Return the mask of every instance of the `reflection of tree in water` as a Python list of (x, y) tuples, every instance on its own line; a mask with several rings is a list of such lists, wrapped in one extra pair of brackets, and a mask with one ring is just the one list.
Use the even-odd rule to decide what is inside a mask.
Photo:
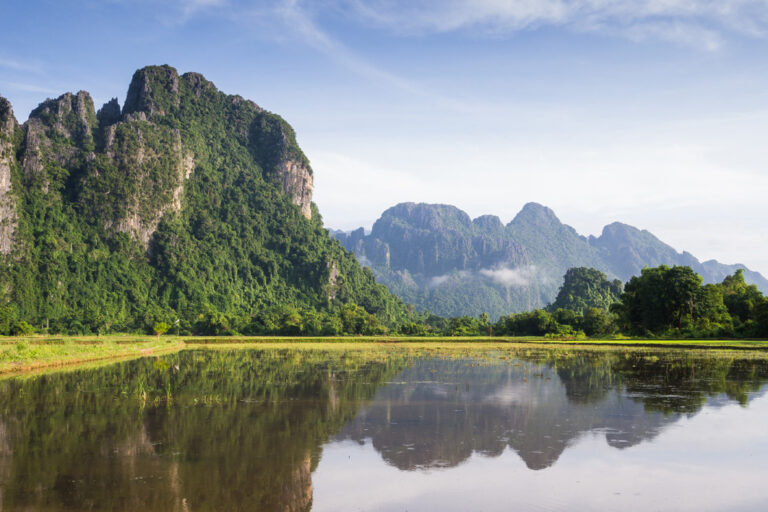
[(757, 390), (768, 378), (768, 365), (764, 360), (677, 352), (664, 353), (644, 351), (613, 351), (527, 350), (514, 354), (516, 358), (506, 362), (488, 359), (478, 366), (475, 360), (436, 359), (418, 362), (397, 377), (398, 382), (379, 390), (370, 406), (364, 407), (353, 422), (346, 426), (339, 437), (364, 441), (368, 437), (387, 462), (403, 470), (455, 466), (476, 453), (498, 455), (508, 446), (517, 452), (530, 469), (543, 469), (553, 464), (568, 445), (587, 432), (603, 432), (610, 446), (623, 448), (653, 437), (683, 414), (694, 414), (712, 397), (725, 393), (731, 399), (746, 403), (749, 391)]
[[(653, 435), (682, 414), (694, 414), (710, 397), (724, 394), (742, 403), (768, 378), (764, 361), (677, 353), (657, 358), (652, 351), (575, 351), (559, 350), (471, 354), (461, 361), (438, 357), (416, 359), (407, 349), (366, 352), (258, 351), (197, 351), (112, 365), (105, 368), (0, 382), (0, 507), (4, 510), (308, 510), (312, 499), (311, 475), (329, 435), (362, 440), (369, 438), (387, 461), (402, 469), (457, 465), (475, 453), (498, 456), (507, 446), (517, 451), (530, 468), (539, 469), (552, 465), (571, 442), (586, 432), (600, 430), (614, 447), (629, 446)], [(375, 397), (370, 406), (360, 407)]]
[(248, 351), (185, 352), (158, 360), (144, 359), (97, 369), (0, 383), (0, 468), (2, 509), (72, 510), (309, 510), (312, 498), (311, 475), (323, 442), (356, 414), (360, 401), (372, 397), (377, 384), (402, 368), (401, 361), (369, 360), (361, 354)]

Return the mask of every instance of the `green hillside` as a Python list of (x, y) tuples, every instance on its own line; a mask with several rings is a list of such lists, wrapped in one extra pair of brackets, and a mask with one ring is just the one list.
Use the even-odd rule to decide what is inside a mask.
[(198, 73), (179, 74), (170, 66), (152, 66), (135, 72), (122, 110), (114, 99), (96, 111), (89, 93), (66, 94), (41, 104), (23, 125), (17, 124), (8, 102), (0, 97), (0, 290), (0, 327), (23, 320), (52, 332), (98, 332), (146, 330), (157, 322), (168, 322), (175, 330), (210, 333), (291, 331), (336, 333), (352, 330), (352, 323), (381, 330), (408, 315), (404, 306), (325, 231), (317, 207), (311, 202), (313, 177), (309, 161), (299, 147), (293, 130), (282, 118), (241, 97), (224, 94)]

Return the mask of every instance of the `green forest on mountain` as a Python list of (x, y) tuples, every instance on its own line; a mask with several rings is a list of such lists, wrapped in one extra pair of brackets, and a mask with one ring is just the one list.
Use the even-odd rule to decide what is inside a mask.
[[(311, 218), (305, 218), (281, 187), (277, 173), (285, 162), (308, 167), (307, 159), (297, 146), (293, 130), (280, 118), (237, 96), (224, 95), (198, 74), (177, 75), (173, 67), (159, 66), (136, 71), (122, 113), (114, 100), (96, 113), (88, 93), (68, 94), (41, 104), (20, 127), (4, 99), (1, 125), (12, 127), (1, 136), (10, 170), (17, 221), (14, 252), (0, 258), (0, 332), (100, 333), (149, 331), (158, 321), (172, 325), (172, 332), (209, 334), (283, 332), (333, 335), (344, 333), (378, 333), (409, 315), (406, 307), (327, 234), (314, 203)], [(180, 171), (188, 154), (195, 166), (187, 180)], [(148, 229), (155, 228), (145, 245), (135, 232)], [(124, 225), (135, 225), (136, 229), (119, 229)]]

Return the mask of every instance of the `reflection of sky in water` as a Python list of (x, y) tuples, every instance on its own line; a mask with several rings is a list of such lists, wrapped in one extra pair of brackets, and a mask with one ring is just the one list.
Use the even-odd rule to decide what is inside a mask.
[(509, 447), (497, 458), (474, 454), (467, 460), (453, 468), (404, 471), (386, 463), (367, 439), (363, 445), (349, 440), (336, 440), (325, 445), (320, 463), (313, 474), (313, 511), (361, 510), (380, 511), (442, 511), (547, 510), (578, 511), (601, 510), (768, 511), (768, 428), (768, 394), (752, 399), (746, 407), (713, 398), (697, 415), (679, 417), (667, 425), (654, 437), (622, 450), (608, 446), (604, 432), (589, 432), (575, 439), (552, 466), (536, 471), (528, 469), (522, 459)]
[(0, 510), (218, 511), (223, 510), (306, 511), (314, 500), (315, 510), (763, 510), (767, 470), (768, 361), (762, 357), (651, 351), (532, 351), (451, 357), (412, 357), (403, 352), (383, 354), (279, 351), (205, 351), (194, 351), (24, 379), (0, 380)]

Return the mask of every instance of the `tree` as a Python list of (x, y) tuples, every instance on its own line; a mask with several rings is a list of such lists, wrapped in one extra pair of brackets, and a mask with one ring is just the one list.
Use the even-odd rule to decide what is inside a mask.
[(581, 323), (582, 329), (587, 336), (596, 336), (605, 335), (613, 333), (615, 329), (615, 325), (613, 321), (613, 315), (605, 310), (593, 307), (588, 309), (584, 314)]
[(590, 308), (597, 308), (607, 311), (611, 305), (619, 301), (622, 290), (622, 283), (618, 280), (609, 281), (604, 273), (596, 269), (583, 267), (569, 268), (564, 277), (564, 281), (555, 300), (547, 309), (551, 312), (561, 309), (573, 311), (582, 314)]
[(719, 286), (722, 292), (724, 304), (733, 320), (733, 328), (736, 333), (743, 336), (759, 336), (757, 322), (761, 305), (765, 298), (755, 285), (747, 285), (744, 278), (743, 269), (739, 269), (731, 276), (727, 276)]
[(702, 286), (702, 277), (686, 266), (669, 267), (663, 265), (653, 268), (644, 268), (639, 276), (632, 277), (626, 285), (619, 304), (612, 309), (618, 316), (620, 326), (629, 332), (662, 334), (668, 331), (682, 332), (691, 335), (695, 334), (696, 329), (709, 331), (703, 334), (709, 335), (719, 329), (727, 329), (730, 322), (730, 318), (723, 302), (723, 294), (713, 286)]
[(768, 338), (768, 298), (763, 298), (756, 308), (756, 335), (759, 337)]
[(154, 334), (159, 337), (170, 329), (170, 325), (164, 322), (159, 322), (154, 324), (153, 329)]

